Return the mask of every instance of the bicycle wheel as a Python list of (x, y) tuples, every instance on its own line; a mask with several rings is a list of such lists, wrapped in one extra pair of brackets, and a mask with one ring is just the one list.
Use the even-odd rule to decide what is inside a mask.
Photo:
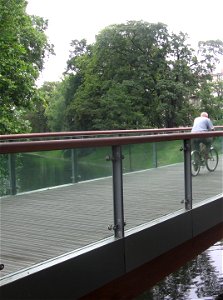
[(195, 150), (191, 152), (191, 172), (192, 176), (197, 176), (199, 174), (200, 170), (200, 155), (198, 151), (196, 150)]
[(209, 152), (208, 153), (208, 157), (205, 162), (206, 164), (207, 169), (211, 172), (212, 172), (217, 168), (218, 162), (218, 153), (216, 149), (214, 148), (210, 148)]

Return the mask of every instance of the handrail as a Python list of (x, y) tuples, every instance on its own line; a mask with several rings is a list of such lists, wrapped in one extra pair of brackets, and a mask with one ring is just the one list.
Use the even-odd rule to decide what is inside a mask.
[[(0, 140), (8, 140), (23, 139), (38, 138), (59, 137), (64, 137), (85, 136), (94, 136), (107, 135), (128, 134), (143, 134), (147, 133), (154, 134), (165, 132), (187, 131), (191, 130), (191, 127), (180, 127), (176, 128), (169, 128), (141, 129), (119, 130), (111, 130), (89, 131), (76, 131), (54, 132), (34, 133), (14, 134), (0, 135)], [(223, 125), (222, 128), (223, 130)]]
[(186, 140), (201, 137), (212, 137), (223, 136), (223, 131), (208, 131), (210, 132), (190, 133), (175, 133), (167, 134), (151, 135), (129, 136), (104, 137), (96, 138), (74, 139), (52, 140), (34, 141), (12, 142), (0, 142), (0, 154), (12, 153), (29, 152), (42, 151), (57, 150), (77, 148), (101, 147), (110, 146), (118, 146), (132, 144), (137, 144), (149, 142), (156, 142), (178, 140)]
[[(177, 132), (184, 132), (191, 131), (191, 127), (176, 127), (174, 128), (169, 128), (141, 129), (119, 130), (111, 130), (89, 131), (73, 131), (55, 132), (33, 133), (16, 134), (12, 134), (0, 135), (0, 141), (8, 140), (27, 139), (51, 138), (58, 137), (70, 137), (81, 136), (86, 137), (91, 136), (112, 135), (117, 135), (134, 134), (138, 135), (139, 134), (147, 134), (145, 133), (152, 134), (164, 133)], [(215, 126), (216, 131), (217, 130), (223, 130), (223, 126)]]

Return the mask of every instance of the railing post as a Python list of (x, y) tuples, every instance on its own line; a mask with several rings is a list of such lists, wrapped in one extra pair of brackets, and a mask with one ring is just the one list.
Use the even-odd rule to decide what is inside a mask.
[(129, 147), (129, 170), (132, 171), (133, 171), (132, 166), (132, 157), (131, 144), (127, 147)]
[(185, 192), (185, 209), (189, 210), (192, 209), (192, 185), (191, 166), (191, 141), (189, 140), (184, 140), (184, 174)]
[(10, 194), (12, 195), (16, 195), (17, 191), (16, 184), (16, 178), (15, 161), (15, 154), (11, 153), (12, 154), (8, 154), (8, 160), (9, 176), (10, 190)]
[(112, 152), (113, 174), (113, 196), (114, 218), (114, 227), (115, 237), (118, 238), (123, 238), (124, 236), (124, 219), (123, 198), (123, 180), (122, 161), (123, 157), (122, 155), (121, 146), (112, 146)]
[(221, 139), (221, 153), (223, 153), (223, 136)]
[(77, 156), (77, 149), (71, 149), (71, 156), (72, 172), (72, 183), (77, 183), (78, 181), (78, 172), (77, 167), (78, 169)]
[(156, 143), (151, 144), (153, 145), (153, 167), (156, 168), (157, 168), (158, 164), (157, 163), (157, 150)]

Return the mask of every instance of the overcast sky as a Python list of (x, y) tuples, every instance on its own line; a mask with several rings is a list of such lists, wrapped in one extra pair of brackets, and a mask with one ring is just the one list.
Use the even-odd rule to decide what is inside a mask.
[(192, 44), (201, 40), (218, 39), (223, 40), (223, 28), (222, 24), (223, 14), (223, 0), (189, 0), (185, 1), (181, 0), (28, 0), (27, 13), (43, 17), (49, 21), (48, 29), (46, 33), (51, 43), (55, 45), (56, 56), (50, 58), (45, 65), (45, 69), (41, 75), (40, 82), (61, 80), (63, 71), (64, 71), (69, 54), (69, 47), (71, 40), (77, 39), (79, 40), (85, 38), (88, 43), (93, 43), (97, 34), (108, 25), (124, 23), (130, 20), (140, 20), (152, 23), (162, 22), (167, 25), (170, 32), (178, 33), (180, 31), (186, 33), (190, 36)]

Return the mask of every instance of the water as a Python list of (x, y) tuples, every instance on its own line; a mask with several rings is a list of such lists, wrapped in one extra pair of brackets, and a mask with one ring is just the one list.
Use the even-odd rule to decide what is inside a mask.
[[(41, 154), (34, 154), (36, 153), (28, 154), (24, 154), (20, 156), (19, 161), (17, 165), (17, 192), (24, 192), (44, 188), (66, 184), (72, 183), (73, 182), (82, 181), (95, 178), (111, 175), (111, 167), (106, 165), (106, 161), (103, 156), (102, 162), (100, 161), (96, 164), (89, 163), (84, 161), (84, 158), (81, 157), (77, 163), (73, 166), (75, 169), (74, 175), (72, 172), (72, 164), (69, 152), (67, 155), (62, 152), (58, 151), (55, 157), (50, 153), (44, 152)], [(61, 157), (57, 154), (61, 152)]]
[(223, 241), (220, 241), (199, 255), (176, 272), (168, 276), (161, 282), (148, 291), (134, 299), (136, 300), (191, 300), (198, 299), (213, 300), (223, 292)]

